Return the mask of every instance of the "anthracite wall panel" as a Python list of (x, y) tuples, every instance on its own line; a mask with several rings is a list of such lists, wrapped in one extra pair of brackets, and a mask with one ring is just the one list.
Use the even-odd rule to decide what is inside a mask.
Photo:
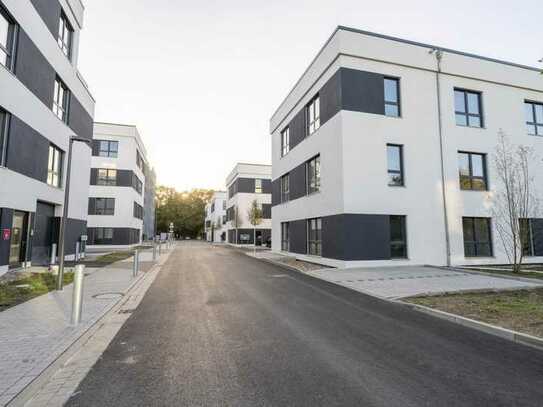
[[(13, 221), (13, 209), (7, 208), (0, 208), (0, 231), (7, 229), (11, 229)], [(5, 266), (9, 264), (10, 244), (10, 240), (3, 240), (0, 235), (0, 266)]]
[(119, 170), (118, 168), (117, 173), (117, 186), (131, 187), (132, 185), (133, 175), (133, 171), (129, 170)]
[(272, 192), (272, 183), (270, 179), (262, 179), (262, 193), (267, 194), (271, 194)]
[(543, 219), (532, 219), (531, 221), (532, 225), (532, 229), (534, 248), (534, 256), (543, 256)]
[(70, 100), (68, 122), (69, 127), (79, 136), (87, 139), (88, 140), (92, 140), (93, 134), (93, 120), (92, 118), (73, 94), (72, 93)]
[(290, 250), (291, 252), (299, 254), (307, 254), (307, 220), (297, 220), (295, 221), (290, 221), (289, 224)]
[(272, 206), (275, 206), (281, 203), (281, 178), (278, 178), (272, 182)]
[(289, 186), (290, 190), (289, 195), (290, 200), (301, 198), (307, 194), (306, 181), (306, 166), (305, 162), (296, 167), (290, 171), (289, 180)]
[(61, 6), (58, 0), (31, 0), (31, 2), (42, 19), (52, 34), (56, 39), (58, 35), (58, 31), (59, 23), (61, 12)]
[(237, 192), (240, 193), (254, 193), (255, 191), (255, 179), (249, 178), (237, 178), (236, 183), (237, 181)]
[(271, 204), (262, 204), (263, 219), (271, 219)]
[(384, 115), (384, 76), (380, 74), (345, 68), (341, 68), (341, 91), (342, 109), (346, 110), (369, 113)]
[(288, 126), (289, 127), (290, 149), (294, 148), (297, 145), (305, 139), (306, 133), (306, 128), (305, 107), (300, 111), (296, 115), (291, 121)]
[(320, 124), (322, 125), (332, 118), (336, 114), (341, 110), (342, 99), (341, 74), (341, 70), (338, 70), (324, 85), (319, 92), (320, 108)]

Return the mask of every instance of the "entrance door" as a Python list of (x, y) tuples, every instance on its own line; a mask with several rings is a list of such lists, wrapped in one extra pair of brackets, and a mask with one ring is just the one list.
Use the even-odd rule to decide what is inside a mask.
[(26, 213), (15, 211), (13, 217), (11, 232), (9, 264), (10, 268), (15, 268), (20, 267), (23, 261), (25, 261), (27, 228), (28, 218)]
[(32, 240), (32, 263), (38, 265), (46, 265), (50, 262), (51, 249), (53, 241), (53, 233), (55, 225), (56, 225), (54, 216), (55, 212), (55, 206), (42, 202), (38, 202), (36, 212), (34, 224), (34, 232)]
[(262, 231), (256, 231), (256, 245), (258, 246), (262, 246)]

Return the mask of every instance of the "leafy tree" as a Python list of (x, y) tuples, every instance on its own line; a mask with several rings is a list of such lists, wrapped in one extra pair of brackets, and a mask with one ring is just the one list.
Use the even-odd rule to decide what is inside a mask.
[(256, 227), (262, 223), (263, 217), (263, 212), (256, 199), (254, 200), (253, 200), (247, 214), (249, 222), (250, 222), (253, 227), (254, 233), (254, 243), (255, 253), (256, 251)]

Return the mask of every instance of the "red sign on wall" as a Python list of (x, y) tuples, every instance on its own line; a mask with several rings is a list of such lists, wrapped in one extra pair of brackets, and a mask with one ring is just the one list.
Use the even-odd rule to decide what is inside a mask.
[(2, 239), (5, 241), (10, 240), (11, 234), (11, 229), (3, 229), (2, 232)]

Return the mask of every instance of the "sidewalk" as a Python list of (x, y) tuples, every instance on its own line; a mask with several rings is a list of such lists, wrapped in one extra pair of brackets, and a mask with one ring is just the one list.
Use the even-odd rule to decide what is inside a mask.
[(72, 285), (66, 286), (62, 292), (51, 292), (9, 309), (0, 313), (0, 406), (6, 405), (35, 379), (70, 346), (122, 298), (132, 285), (141, 279), (145, 271), (152, 269), (152, 250), (140, 253), (140, 274), (137, 278), (132, 277), (132, 258), (112, 264), (104, 268), (85, 268), (84, 293), (82, 322), (76, 327), (70, 326), (72, 294)]

